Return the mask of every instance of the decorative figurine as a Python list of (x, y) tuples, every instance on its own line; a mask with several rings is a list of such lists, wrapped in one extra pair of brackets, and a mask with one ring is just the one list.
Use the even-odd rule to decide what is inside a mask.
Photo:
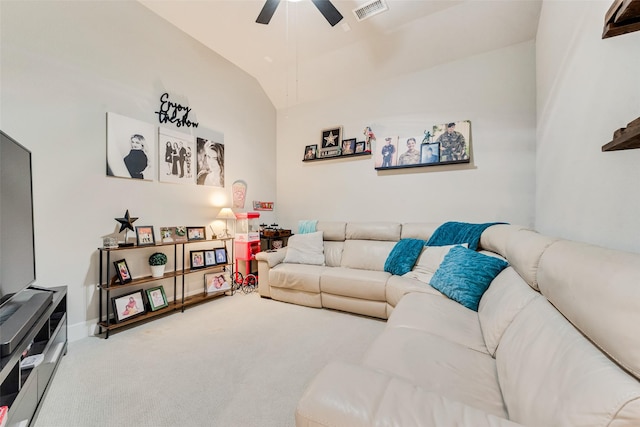
[(367, 126), (364, 130), (363, 134), (365, 135), (365, 145), (364, 152), (371, 152), (371, 141), (375, 141), (376, 139), (375, 135), (370, 127)]
[(124, 243), (119, 243), (117, 247), (126, 247), (133, 246), (133, 243), (127, 243), (127, 236), (128, 230), (134, 231), (133, 223), (139, 218), (137, 217), (131, 217), (129, 213), (128, 208), (124, 217), (120, 218), (115, 218), (121, 225), (119, 232), (120, 234), (124, 230), (125, 232)]
[(422, 141), (422, 144), (426, 144), (430, 143), (432, 135), (431, 135), (430, 131), (425, 130), (424, 133), (424, 137)]

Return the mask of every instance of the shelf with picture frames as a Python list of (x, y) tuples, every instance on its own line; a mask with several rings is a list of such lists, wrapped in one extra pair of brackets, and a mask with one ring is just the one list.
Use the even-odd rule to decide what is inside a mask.
[(357, 157), (371, 156), (372, 153), (370, 151), (368, 152), (354, 153), (350, 154), (338, 155), (323, 157), (319, 157), (311, 159), (303, 159), (303, 162), (311, 162), (327, 160), (346, 159)]
[[(99, 319), (98, 323), (99, 333), (105, 332), (107, 339), (111, 330), (126, 326), (179, 310), (183, 312), (186, 307), (224, 295), (233, 295), (235, 287), (216, 289), (211, 293), (203, 284), (203, 291), (196, 294), (187, 296), (185, 290), (185, 276), (195, 273), (227, 273), (231, 280), (234, 275), (234, 237), (215, 239), (201, 239), (195, 240), (111, 248), (99, 248), (99, 281), (97, 286), (99, 291)], [(115, 264), (122, 260), (116, 260), (124, 256), (124, 252), (133, 253), (139, 249), (160, 248), (163, 247), (173, 247), (173, 271), (167, 271), (161, 276), (144, 275), (135, 277), (128, 271), (129, 280), (121, 283), (116, 272)], [(186, 248), (192, 244), (205, 244), (213, 243), (217, 246), (212, 249), (203, 249), (202, 252), (213, 251), (224, 249), (227, 261), (196, 268), (187, 265), (185, 259), (191, 256), (191, 252), (187, 253)], [(119, 319), (115, 311), (115, 299), (128, 296), (139, 292), (143, 295), (142, 301), (144, 308), (140, 310), (140, 314), (123, 319)], [(154, 307), (151, 302), (151, 292), (144, 297), (147, 290), (160, 290), (165, 303)], [(160, 286), (160, 282), (166, 279), (173, 279), (173, 298), (169, 301), (164, 292), (164, 287)], [(112, 292), (118, 292), (118, 296), (112, 298)], [(119, 290), (126, 290), (123, 294)], [(179, 287), (178, 277), (181, 283)]]

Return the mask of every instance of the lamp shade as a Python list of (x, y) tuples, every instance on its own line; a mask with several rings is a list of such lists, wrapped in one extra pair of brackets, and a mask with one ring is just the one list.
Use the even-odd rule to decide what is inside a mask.
[(216, 218), (219, 219), (235, 219), (235, 215), (231, 208), (226, 207), (221, 209)]

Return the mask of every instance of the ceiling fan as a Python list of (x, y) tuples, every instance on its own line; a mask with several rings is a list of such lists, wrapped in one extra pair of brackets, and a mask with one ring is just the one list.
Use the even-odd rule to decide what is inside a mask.
[[(334, 26), (344, 18), (331, 2), (330, 0), (311, 0), (332, 27)], [(268, 25), (275, 11), (281, 0), (266, 0), (264, 5), (256, 21), (258, 23)]]

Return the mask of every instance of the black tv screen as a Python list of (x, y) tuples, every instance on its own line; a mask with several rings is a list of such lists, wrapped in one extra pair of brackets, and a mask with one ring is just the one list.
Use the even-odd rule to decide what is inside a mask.
[(1, 141), (0, 152), (0, 302), (4, 302), (13, 294), (17, 293), (34, 282), (36, 277), (35, 270), (35, 258), (33, 212), (31, 152), (0, 130)]

